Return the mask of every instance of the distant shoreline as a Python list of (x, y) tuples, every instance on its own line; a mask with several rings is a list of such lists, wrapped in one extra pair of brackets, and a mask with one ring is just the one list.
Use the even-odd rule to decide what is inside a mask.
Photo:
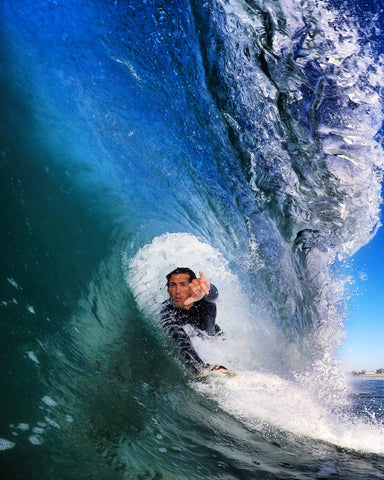
[(366, 373), (352, 373), (350, 374), (352, 378), (360, 379), (369, 378), (384, 378), (384, 373), (368, 372)]

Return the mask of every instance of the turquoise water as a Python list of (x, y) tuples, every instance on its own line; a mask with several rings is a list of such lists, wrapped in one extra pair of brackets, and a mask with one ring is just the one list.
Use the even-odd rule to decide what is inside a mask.
[[(380, 18), (374, 20), (366, 7), (364, 17), (342, 5), (332, 7), (322, 2), (172, 2), (17, 1), (1, 3), (1, 68), (0, 191), (2, 220), (0, 289), (2, 398), (0, 444), (2, 474), (6, 479), (187, 479), (384, 478), (381, 461), (384, 448), (379, 400), (364, 406), (340, 368), (335, 352), (344, 334), (346, 264), (351, 255), (370, 240), (379, 226), (383, 156), (380, 137), (382, 73), (380, 59)], [(226, 335), (217, 341), (192, 339), (202, 358), (237, 370), (238, 376), (193, 382), (157, 327), (155, 317), (166, 296), (165, 274), (180, 264), (200, 270), (219, 288), (218, 321)], [(380, 398), (375, 386), (368, 398)]]

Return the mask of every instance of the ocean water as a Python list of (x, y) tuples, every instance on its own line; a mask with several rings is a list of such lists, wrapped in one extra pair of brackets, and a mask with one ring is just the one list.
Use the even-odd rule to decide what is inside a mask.
[[(345, 291), (350, 257), (372, 239), (380, 225), (381, 188), (384, 156), (382, 146), (383, 8), (379, 0), (325, 2), (321, 0), (104, 1), (2, 0), (0, 36), (0, 150), (1, 262), (0, 291), (1, 347), (0, 470), (5, 480), (224, 479), (384, 479), (383, 381), (347, 378), (335, 353), (345, 333)], [(166, 295), (165, 274), (180, 264), (202, 271), (219, 288), (218, 321), (225, 334), (216, 340), (192, 338), (198, 352), (206, 361), (221, 363), (238, 372), (237, 377), (213, 377), (201, 382), (192, 379), (156, 324), (156, 315)]]

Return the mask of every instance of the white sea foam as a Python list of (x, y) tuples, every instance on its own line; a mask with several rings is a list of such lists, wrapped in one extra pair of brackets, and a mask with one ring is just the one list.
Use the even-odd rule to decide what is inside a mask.
[(296, 435), (332, 443), (341, 447), (379, 454), (384, 454), (384, 432), (381, 424), (369, 424), (360, 419), (335, 414), (328, 410), (323, 404), (307, 390), (295, 382), (286, 380), (275, 375), (249, 371), (240, 373), (235, 377), (227, 377), (223, 375), (212, 376), (206, 383), (195, 383), (195, 387), (200, 391), (218, 402), (223, 409), (231, 413), (244, 423), (259, 430), (268, 424), (285, 431), (289, 431)]
[(45, 417), (45, 420), (49, 425), (59, 429), (61, 428), (59, 424), (55, 421), (48, 417)]
[(44, 433), (44, 429), (40, 427), (34, 427), (32, 431), (34, 431), (32, 432), (36, 434), (40, 434)]
[(18, 429), (22, 431), (25, 431), (29, 430), (30, 427), (29, 424), (25, 423), (20, 423), (15, 427)]
[(33, 351), (30, 351), (26, 352), (26, 353), (28, 357), (29, 358), (34, 362), (38, 364), (40, 364), (40, 363), (36, 355)]
[(3, 450), (7, 450), (12, 448), (17, 444), (9, 440), (2, 438), (0, 438), (0, 451)]
[(40, 435), (35, 434), (37, 435), (32, 435), (28, 437), (28, 441), (29, 440), (31, 444), (36, 445), (41, 445), (43, 444), (43, 440)]
[(19, 286), (14, 278), (7, 278), (7, 280), (12, 286), (18, 290), (19, 290), (23, 289)]
[(42, 397), (41, 401), (45, 404), (49, 406), (55, 407), (57, 404), (57, 402), (51, 397), (47, 395), (46, 395)]

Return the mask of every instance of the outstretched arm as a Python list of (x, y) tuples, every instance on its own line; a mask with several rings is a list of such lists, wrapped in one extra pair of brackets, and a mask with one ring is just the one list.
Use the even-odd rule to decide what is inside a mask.
[(220, 365), (211, 365), (203, 362), (193, 347), (190, 338), (182, 327), (176, 322), (174, 317), (170, 312), (162, 316), (160, 320), (160, 325), (171, 339), (175, 342), (185, 360), (194, 370), (197, 373), (208, 370), (222, 372), (228, 371), (227, 368)]
[(207, 366), (199, 356), (192, 345), (190, 338), (182, 327), (177, 322), (172, 312), (165, 312), (161, 314), (160, 321), (160, 325), (171, 339), (173, 340), (184, 358), (197, 372), (207, 368)]

